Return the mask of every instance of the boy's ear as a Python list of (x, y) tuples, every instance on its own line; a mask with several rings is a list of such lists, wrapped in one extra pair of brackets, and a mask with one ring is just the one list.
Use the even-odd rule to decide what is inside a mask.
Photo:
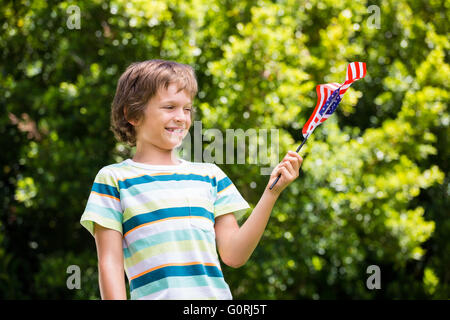
[(123, 109), (123, 114), (125, 119), (128, 120), (127, 117), (127, 106), (125, 105)]
[(129, 120), (127, 116), (127, 106), (125, 105), (123, 109), (124, 117), (127, 121), (129, 123), (133, 125), (134, 126), (136, 126), (136, 122), (132, 120)]
[(127, 115), (127, 106), (124, 106), (123, 110), (124, 116), (127, 121), (127, 122), (136, 127), (136, 126), (140, 126), (141, 124), (144, 120), (141, 116), (141, 118), (133, 119), (129, 119)]

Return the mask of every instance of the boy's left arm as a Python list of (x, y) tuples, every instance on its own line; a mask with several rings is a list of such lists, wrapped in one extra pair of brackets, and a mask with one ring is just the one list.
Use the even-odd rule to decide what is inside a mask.
[[(240, 228), (233, 213), (230, 213), (216, 218), (215, 225), (216, 240), (219, 253), (223, 262), (229, 266), (236, 268), (244, 265), (249, 258), (256, 247), (265, 229), (273, 207), (281, 192), (293, 181), (299, 176), (299, 170), (303, 161), (302, 157), (293, 151), (289, 151), (283, 160), (273, 170), (268, 183), (261, 198), (249, 217)], [(269, 187), (281, 172), (281, 177), (271, 191)]]

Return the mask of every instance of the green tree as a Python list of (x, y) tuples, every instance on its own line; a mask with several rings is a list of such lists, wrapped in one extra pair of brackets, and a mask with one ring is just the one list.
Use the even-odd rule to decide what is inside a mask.
[[(301, 128), (312, 112), (316, 101), (315, 86), (320, 83), (344, 81), (346, 65), (352, 61), (366, 61), (368, 75), (350, 88), (333, 117), (315, 131), (301, 152), (305, 159), (299, 179), (285, 190), (275, 207), (263, 239), (248, 263), (240, 269), (223, 268), (235, 298), (306, 299), (337, 298), (448, 299), (450, 278), (448, 257), (450, 225), (446, 209), (449, 205), (448, 154), (449, 119), (448, 52), (450, 44), (447, 34), (448, 1), (386, 1), (375, 3), (380, 10), (380, 28), (369, 23), (368, 1), (238, 1), (179, 0), (175, 1), (36, 1), (2, 2), (0, 9), (0, 89), (0, 105), (6, 111), (0, 118), (0, 141), (4, 155), (0, 161), (2, 211), (0, 217), (0, 298), (44, 298), (99, 299), (94, 241), (79, 223), (95, 175), (101, 167), (128, 158), (134, 150), (115, 142), (109, 127), (109, 111), (118, 77), (131, 62), (155, 58), (169, 59), (192, 65), (198, 74), (199, 92), (195, 104), (204, 129), (279, 129), (280, 157), (301, 143)], [(258, 201), (269, 177), (260, 175), (260, 165), (220, 165), (252, 206)], [(79, 265), (82, 271), (82, 290), (68, 290), (66, 269), (69, 265)], [(381, 267), (382, 290), (366, 289), (367, 267), (374, 264)], [(80, 8), (80, 29), (70, 29), (67, 24), (70, 4)]]

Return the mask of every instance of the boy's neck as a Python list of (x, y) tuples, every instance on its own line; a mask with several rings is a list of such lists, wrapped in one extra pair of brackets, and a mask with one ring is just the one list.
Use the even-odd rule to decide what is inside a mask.
[(166, 152), (139, 152), (139, 150), (137, 150), (132, 160), (136, 162), (152, 165), (177, 165), (181, 163), (181, 161), (175, 156), (173, 151), (166, 150), (168, 151)]

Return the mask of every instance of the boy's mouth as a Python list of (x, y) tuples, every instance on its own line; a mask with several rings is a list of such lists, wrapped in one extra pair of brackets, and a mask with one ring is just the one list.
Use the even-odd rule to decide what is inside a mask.
[(184, 132), (184, 129), (182, 128), (165, 128), (165, 130), (169, 132), (169, 133), (173, 135), (182, 136)]

